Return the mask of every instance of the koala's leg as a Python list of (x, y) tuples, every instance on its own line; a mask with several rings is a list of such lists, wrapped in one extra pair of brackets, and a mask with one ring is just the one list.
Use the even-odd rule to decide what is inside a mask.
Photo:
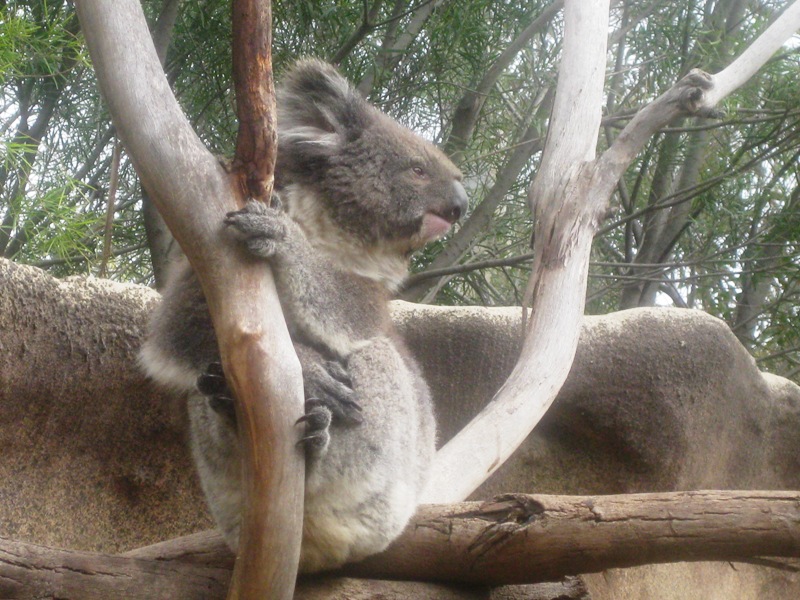
[(148, 376), (163, 386), (182, 393), (194, 393), (197, 377), (211, 361), (218, 360), (218, 344), (201, 286), (188, 262), (182, 259), (171, 265), (168, 283), (163, 292), (162, 301), (151, 316), (146, 339), (139, 353), (139, 363)]
[(206, 501), (215, 522), (223, 534), (228, 545), (235, 551), (237, 547), (240, 529), (242, 501), (241, 462), (240, 448), (235, 423), (212, 408), (207, 397), (194, 392), (188, 396), (188, 408), (190, 427), (190, 437), (192, 453)]
[[(227, 383), (220, 362), (212, 362), (196, 381), (197, 392), (190, 394), (188, 401), (193, 455), (207, 502), (214, 518), (229, 545), (235, 549), (238, 542), (241, 505), (241, 459), (233, 394)], [(336, 361), (327, 360), (317, 351), (302, 344), (294, 344), (303, 370), (306, 404), (306, 414), (298, 420), (298, 424), (304, 424), (306, 430), (298, 443), (305, 448), (307, 459), (315, 461), (326, 454), (330, 440), (330, 428), (332, 423), (343, 426), (356, 425), (362, 422), (361, 407), (355, 401), (350, 379), (344, 367)]]
[(334, 568), (347, 561), (358, 560), (382, 550), (401, 533), (416, 508), (420, 491), (425, 483), (434, 448), (435, 429), (427, 388), (401, 348), (388, 337), (375, 338), (350, 356), (347, 365), (354, 389), (362, 405), (364, 424), (358, 427), (330, 427), (330, 443), (324, 456), (307, 464), (306, 477), (304, 527), (313, 533), (304, 542), (301, 553), (304, 570), (313, 571)]

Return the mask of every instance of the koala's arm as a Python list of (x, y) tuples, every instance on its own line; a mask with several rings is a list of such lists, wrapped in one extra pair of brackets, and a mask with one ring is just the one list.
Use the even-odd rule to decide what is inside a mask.
[(389, 318), (386, 304), (388, 294), (383, 286), (339, 269), (313, 248), (300, 227), (280, 209), (269, 207), (260, 202), (250, 201), (244, 209), (227, 214), (226, 222), (254, 256), (266, 258), (271, 262), (283, 308), (293, 329), (293, 337), (302, 340), (332, 356), (343, 359), (370, 339), (387, 331)]

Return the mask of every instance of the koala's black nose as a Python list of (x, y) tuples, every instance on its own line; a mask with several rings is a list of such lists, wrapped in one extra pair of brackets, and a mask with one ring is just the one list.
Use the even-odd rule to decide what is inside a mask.
[(465, 214), (468, 207), (468, 196), (462, 184), (458, 181), (453, 181), (453, 194), (452, 203), (444, 216), (449, 222), (454, 223), (460, 219)]

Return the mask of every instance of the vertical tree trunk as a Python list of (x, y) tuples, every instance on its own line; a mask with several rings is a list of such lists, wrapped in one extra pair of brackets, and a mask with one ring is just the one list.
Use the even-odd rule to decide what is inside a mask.
[[(303, 503), (304, 460), (296, 447), (297, 435), (294, 424), (303, 413), (302, 376), (280, 308), (269, 267), (261, 262), (245, 260), (223, 233), (223, 215), (242, 204), (244, 191), (224, 170), (196, 136), (171, 93), (137, 0), (79, 0), (76, 5), (100, 86), (118, 132), (145, 187), (195, 269), (204, 290), (219, 342), (222, 362), (237, 399), (237, 412), (244, 450), (245, 488), (240, 554), (243, 558), (234, 576), (233, 597), (271, 598), (285, 600), (292, 598), (299, 557)], [(247, 172), (248, 185), (258, 185), (256, 172)]]

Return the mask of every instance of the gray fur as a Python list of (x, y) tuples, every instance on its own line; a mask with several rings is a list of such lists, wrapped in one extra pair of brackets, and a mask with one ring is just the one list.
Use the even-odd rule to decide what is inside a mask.
[[(384, 549), (400, 533), (415, 510), (434, 451), (435, 428), (429, 392), (419, 370), (390, 325), (388, 300), (407, 272), (408, 254), (440, 235), (467, 207), (459, 172), (440, 151), (363, 101), (333, 68), (316, 60), (300, 61), (287, 75), (279, 96), (279, 154), (276, 176), (286, 211), (251, 202), (241, 211), (230, 214), (226, 222), (252, 254), (271, 261), (278, 291), (303, 370), (307, 398), (328, 396), (334, 400), (315, 408), (314, 426), (306, 419), (316, 445), (307, 455), (305, 507), (301, 570), (307, 572), (333, 568)], [(198, 392), (193, 382), (219, 354), (201, 288), (186, 262), (179, 264), (152, 319), (150, 333), (140, 356), (144, 368), (154, 379), (188, 394), (193, 453), (211, 512), (232, 548), (237, 546), (241, 509), (240, 452), (234, 424), (212, 408), (208, 398)], [(342, 417), (337, 401), (357, 401), (358, 419)]]

